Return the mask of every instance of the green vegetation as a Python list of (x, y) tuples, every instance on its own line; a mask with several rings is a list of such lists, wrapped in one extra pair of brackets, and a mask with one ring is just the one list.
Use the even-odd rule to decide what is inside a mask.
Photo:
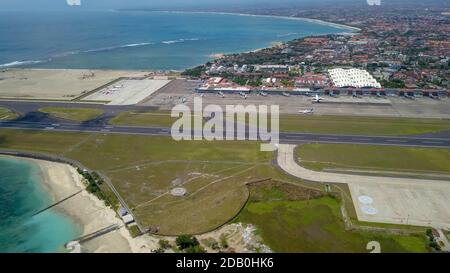
[(202, 73), (206, 71), (206, 67), (202, 65), (194, 68), (188, 69), (187, 69), (181, 73), (181, 75), (186, 76), (194, 77), (199, 78), (202, 74)]
[[(257, 185), (251, 189), (251, 197), (250, 201), (240, 215), (235, 221), (257, 225), (258, 233), (267, 245), (277, 252), (369, 252), (366, 248), (367, 243), (371, 241), (378, 241), (381, 245), (381, 252), (427, 252), (427, 240), (423, 234), (411, 235), (395, 235), (384, 233), (364, 231), (350, 231), (345, 229), (345, 225), (340, 210), (340, 200), (332, 196), (304, 198), (305, 191), (297, 190), (302, 193), (297, 199), (287, 187), (270, 185), (259, 190)], [(280, 196), (280, 191), (283, 199), (272, 200), (273, 196)], [(316, 190), (308, 193), (319, 194)], [(274, 190), (276, 194), (269, 193)], [(267, 195), (261, 194), (266, 191)], [(256, 198), (254, 192), (258, 193)]]
[(168, 240), (160, 239), (158, 242), (160, 248), (166, 250), (166, 249), (170, 249), (172, 247), (169, 241)]
[(306, 144), (299, 147), (296, 152), (297, 156), (301, 159), (301, 164), (306, 167), (311, 169), (318, 170), (329, 168), (352, 169), (411, 172), (427, 172), (425, 173), (435, 172), (450, 173), (450, 149), (428, 148), (404, 147), (382, 146), (362, 145), (340, 144)]
[[(91, 170), (106, 176), (110, 179), (121, 196), (132, 210), (140, 224), (146, 228), (159, 227), (160, 234), (169, 235), (178, 235), (182, 233), (196, 234), (209, 231), (220, 226), (235, 216), (246, 202), (248, 195), (245, 183), (263, 178), (285, 176), (271, 166), (272, 153), (260, 152), (259, 142), (249, 142), (227, 141), (213, 142), (195, 141), (177, 142), (167, 137), (153, 137), (133, 135), (86, 134), (63, 132), (44, 132), (9, 130), (0, 130), (0, 148), (59, 155), (78, 161)], [(183, 182), (183, 187), (187, 189), (187, 195), (181, 198), (170, 195), (170, 189)], [(111, 194), (107, 183), (99, 185), (103, 193)], [(196, 223), (191, 223), (195, 217)]]
[(137, 225), (131, 225), (133, 226), (128, 226), (128, 231), (129, 229), (130, 234), (133, 238), (137, 237), (141, 235), (141, 231), (139, 229)]
[(229, 246), (228, 242), (227, 237), (225, 234), (221, 234), (220, 237), (220, 246), (223, 248), (228, 248)]
[(427, 228), (426, 233), (428, 239), (428, 243), (429, 247), (437, 251), (441, 251), (441, 247), (437, 242), (435, 237), (434, 237), (432, 229), (428, 229)]
[(204, 253), (206, 252), (204, 248), (200, 245), (196, 237), (189, 235), (181, 235), (176, 238), (176, 243), (179, 249), (179, 250), (183, 251), (187, 253)]
[(391, 81), (381, 80), (380, 83), (384, 88), (404, 88), (406, 87), (404, 81), (403, 81), (399, 79), (395, 79)]
[(18, 115), (12, 111), (6, 108), (0, 107), (0, 121), (12, 120), (18, 117)]
[(235, 77), (231, 80), (235, 83), (242, 86), (246, 85), (255, 87), (260, 86), (262, 85), (262, 81), (261, 78), (252, 79), (248, 79), (243, 77)]
[(145, 126), (164, 127), (168, 128), (172, 126), (172, 124), (179, 118), (172, 118), (170, 112), (160, 111), (149, 112), (143, 111), (132, 111), (130, 112), (123, 112), (118, 115), (110, 120), (110, 124), (117, 125)]
[[(381, 117), (358, 117), (336, 116), (311, 116), (289, 115), (280, 115), (280, 130), (286, 132), (298, 132), (311, 133), (334, 134), (361, 135), (404, 135), (423, 134), (436, 132), (450, 130), (450, 120), (430, 119), (397, 118)], [(111, 120), (111, 124), (118, 125), (152, 126), (161, 127), (170, 127), (178, 118), (171, 118), (169, 112), (157, 111), (153, 112), (125, 112), (120, 114)]]
[(36, 131), (0, 130), (0, 147), (7, 149), (11, 149), (23, 151), (37, 152), (51, 154), (63, 154), (70, 149), (87, 138), (90, 134), (78, 133), (52, 132)]
[(38, 110), (41, 112), (49, 114), (55, 117), (70, 120), (81, 122), (82, 122), (93, 119), (99, 116), (104, 113), (104, 111), (99, 109), (83, 108), (73, 108), (53, 107), (45, 107)]
[(404, 135), (423, 134), (442, 131), (446, 130), (450, 130), (450, 120), (430, 119), (397, 118), (379, 117), (357, 117), (335, 116), (310, 116), (282, 115), (280, 118), (280, 130), (288, 132), (293, 131), (309, 133), (362, 135)]
[(219, 250), (220, 248), (219, 243), (213, 238), (207, 238), (202, 240), (201, 239), (201, 243), (207, 247), (213, 250)]
[(87, 183), (87, 185), (86, 190), (90, 193), (95, 195), (99, 199), (104, 201), (106, 205), (111, 207), (114, 209), (118, 208), (119, 203), (117, 199), (113, 194), (109, 194), (105, 191), (100, 188), (103, 184), (104, 182), (102, 178), (96, 173), (95, 172), (91, 173), (78, 169), (78, 173), (83, 176)]

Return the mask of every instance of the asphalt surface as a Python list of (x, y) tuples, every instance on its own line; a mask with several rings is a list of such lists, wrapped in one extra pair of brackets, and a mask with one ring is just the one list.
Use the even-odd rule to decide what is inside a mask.
[[(113, 126), (108, 124), (108, 120), (123, 111), (138, 110), (156, 110), (152, 107), (134, 106), (112, 106), (95, 104), (77, 103), (43, 102), (25, 101), (0, 101), (0, 107), (6, 107), (20, 114), (19, 118), (13, 121), (4, 121), (0, 122), (0, 128), (9, 129), (54, 131), (78, 132), (121, 134), (130, 134), (156, 136), (171, 136), (171, 132), (170, 128), (145, 127), (123, 126)], [(312, 134), (306, 133), (280, 132), (280, 143), (290, 144), (305, 143), (332, 143), (386, 145), (395, 146), (406, 146), (429, 147), (450, 148), (450, 131), (418, 136), (405, 136), (401, 137), (389, 136), (366, 136), (344, 135)], [(49, 106), (94, 108), (103, 109), (105, 113), (95, 119), (82, 123), (72, 122), (55, 118), (38, 111), (41, 107), (51, 107)]]
[[(280, 143), (336, 143), (359, 144), (387, 145), (394, 146), (408, 146), (429, 147), (450, 148), (450, 138), (432, 137), (432, 135), (425, 137), (412, 137), (370, 136), (334, 135), (318, 134), (294, 133), (280, 132)], [(0, 122), (0, 128), (7, 129), (33, 130), (52, 131), (77, 132), (102, 133), (109, 134), (129, 134), (155, 136), (171, 136), (171, 132), (170, 128), (145, 127), (123, 126), (114, 126), (106, 124), (102, 122), (89, 122), (81, 124), (73, 123), (63, 123), (49, 119), (47, 122), (37, 121), (8, 121)]]

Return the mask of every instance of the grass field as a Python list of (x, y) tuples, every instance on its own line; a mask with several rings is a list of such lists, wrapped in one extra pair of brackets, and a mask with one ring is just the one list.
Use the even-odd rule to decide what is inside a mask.
[[(0, 130), (0, 148), (37, 152), (60, 155), (77, 160), (89, 168), (104, 174), (110, 178), (117, 189), (138, 217), (139, 222), (146, 226), (159, 227), (161, 234), (177, 235), (183, 233), (201, 233), (214, 229), (234, 217), (243, 206), (248, 196), (245, 183), (262, 177), (283, 176), (270, 164), (272, 153), (260, 152), (259, 142), (204, 142), (200, 141), (176, 142), (170, 138), (162, 137), (92, 134)], [(189, 191), (185, 197), (176, 198), (167, 193), (173, 188), (179, 186), (185, 187)]]
[(171, 127), (173, 123), (178, 119), (170, 117), (170, 112), (164, 111), (155, 111), (151, 112), (139, 111), (131, 111), (129, 112), (123, 112), (118, 115), (110, 120), (110, 124), (117, 125), (145, 126), (164, 127)]
[(335, 168), (342, 169), (353, 169), (407, 172), (417, 173), (424, 172), (428, 173), (434, 172), (450, 174), (450, 149), (428, 148), (404, 147), (382, 146), (362, 145), (340, 144), (306, 144), (301, 146), (297, 149), (296, 154), (301, 160), (301, 164), (306, 167), (314, 170), (331, 169)]
[(308, 133), (339, 134), (364, 135), (404, 135), (423, 134), (437, 132), (446, 130), (450, 130), (450, 120), (430, 119), (397, 118), (379, 117), (359, 117), (337, 116), (303, 116), (285, 115), (281, 116), (280, 125), (281, 131), (298, 131)]
[[(214, 142), (196, 141), (178, 142), (166, 137), (153, 137), (134, 135), (124, 135), (57, 132), (45, 132), (10, 130), (1, 129), (0, 134), (0, 149), (9, 149), (58, 155), (79, 161), (84, 165), (107, 176), (135, 213), (139, 222), (146, 227), (159, 227), (160, 234), (175, 235), (186, 233), (198, 234), (214, 229), (235, 217), (244, 205), (249, 195), (246, 183), (269, 178), (296, 184), (323, 191), (323, 185), (304, 181), (285, 175), (272, 165), (273, 153), (261, 152), (259, 142), (218, 141)], [(181, 186), (187, 189), (187, 195), (183, 197), (173, 197), (168, 193), (172, 188)], [(333, 186), (336, 190), (340, 186)]]
[[(450, 120), (430, 119), (394, 118), (380, 117), (357, 117), (335, 116), (311, 116), (289, 115), (280, 115), (280, 130), (287, 132), (321, 133), (326, 134), (342, 134), (365, 135), (402, 135), (423, 134), (437, 132), (446, 130), (450, 130)], [(170, 127), (177, 118), (171, 118), (169, 112), (156, 111), (154, 112), (123, 112), (110, 121), (115, 125), (155, 126), (162, 127)]]
[[(240, 215), (235, 221), (254, 224), (257, 228), (259, 235), (263, 238), (264, 242), (276, 252), (369, 252), (366, 248), (367, 242), (376, 241), (380, 243), (382, 252), (428, 252), (426, 245), (427, 241), (424, 233), (409, 235), (397, 235), (366, 231), (346, 231), (340, 210), (340, 203), (338, 199), (330, 196), (318, 196), (317, 192), (312, 191), (308, 192), (297, 190), (300, 194), (296, 200), (292, 187), (272, 186), (262, 190), (257, 187), (251, 187), (251, 194), (250, 201)], [(307, 193), (309, 198), (304, 198)]]
[(13, 119), (17, 118), (17, 114), (6, 108), (0, 107), (0, 121), (12, 120)]
[(54, 107), (47, 107), (39, 109), (40, 112), (47, 113), (55, 117), (70, 120), (81, 122), (82, 122), (93, 119), (99, 116), (104, 113), (104, 111), (99, 109), (81, 108), (74, 108)]

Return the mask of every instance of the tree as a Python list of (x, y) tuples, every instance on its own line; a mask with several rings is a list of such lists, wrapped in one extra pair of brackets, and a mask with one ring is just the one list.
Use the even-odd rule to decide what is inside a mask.
[(176, 238), (176, 244), (180, 250), (184, 250), (188, 248), (193, 247), (199, 246), (199, 244), (198, 239), (191, 235), (181, 235)]
[(198, 245), (194, 246), (192, 246), (185, 249), (185, 252), (188, 253), (206, 253), (206, 251), (202, 246)]

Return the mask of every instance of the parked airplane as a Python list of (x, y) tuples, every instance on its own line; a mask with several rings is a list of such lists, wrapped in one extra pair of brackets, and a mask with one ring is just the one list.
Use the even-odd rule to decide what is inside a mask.
[(436, 96), (430, 93), (429, 96), (432, 100), (433, 99), (440, 100), (440, 97), (438, 96)]
[(353, 92), (352, 95), (353, 98), (361, 98), (361, 96), (360, 96), (355, 92)]
[(415, 100), (415, 97), (407, 94), (406, 92), (404, 95), (404, 97), (407, 99)]
[(313, 98), (313, 103), (316, 102), (314, 103), (319, 103), (323, 100), (325, 100), (318, 95), (315, 95), (315, 98)]
[(247, 99), (247, 94), (243, 92), (239, 92), (239, 95), (243, 97), (245, 99)]
[(299, 113), (302, 114), (307, 115), (314, 114), (314, 109), (312, 108), (310, 109), (300, 110)]

